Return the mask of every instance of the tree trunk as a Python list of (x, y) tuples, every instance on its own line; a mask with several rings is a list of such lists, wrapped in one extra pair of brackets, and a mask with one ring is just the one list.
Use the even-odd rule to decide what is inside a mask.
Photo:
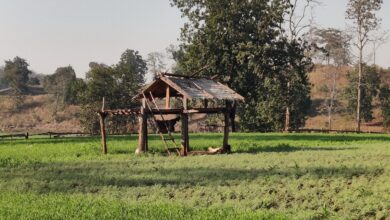
[(287, 85), (287, 99), (286, 104), (285, 121), (285, 126), (284, 130), (285, 132), (289, 132), (290, 130), (290, 109), (289, 105), (290, 99), (289, 101), (290, 82), (288, 82)]
[(230, 118), (231, 128), (233, 133), (236, 132), (236, 122), (235, 124), (236, 111), (237, 105), (235, 101), (234, 103), (230, 110)]
[(328, 112), (328, 126), (329, 130), (332, 130), (332, 118), (334, 106), (336, 90), (336, 81), (338, 68), (333, 74), (333, 80), (332, 84), (331, 97), (330, 104)]
[(363, 68), (363, 47), (361, 46), (359, 50), (359, 56), (358, 79), (358, 83), (357, 87), (358, 87), (357, 101), (357, 105), (356, 122), (356, 132), (358, 132), (358, 134), (361, 130), (361, 93), (361, 84)]
[(228, 153), (230, 153), (231, 149), (228, 142), (229, 135), (229, 131), (230, 127), (229, 123), (231, 104), (229, 101), (226, 101), (226, 107), (224, 116), (224, 123), (225, 123), (224, 127), (224, 131), (223, 148), (223, 152)]

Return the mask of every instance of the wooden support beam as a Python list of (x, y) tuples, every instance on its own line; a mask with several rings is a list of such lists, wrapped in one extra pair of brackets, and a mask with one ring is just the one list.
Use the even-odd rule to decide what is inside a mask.
[[(174, 109), (170, 108), (172, 109), (162, 109), (158, 110), (154, 109), (151, 111), (147, 110), (149, 109), (144, 109), (145, 114), (161, 114), (165, 115), (170, 114), (179, 114), (183, 113), (194, 114), (198, 113), (201, 114), (205, 113), (206, 114), (212, 114), (223, 113), (225, 112), (225, 108), (194, 108), (185, 110), (181, 109)], [(116, 110), (106, 110), (103, 112), (111, 116), (120, 115), (140, 115), (141, 113), (141, 109), (120, 109)]]
[(170, 92), (170, 88), (167, 84), (166, 91), (166, 104), (165, 108), (168, 109), (170, 109), (170, 94), (171, 96)]
[(103, 154), (107, 154), (108, 152), (107, 148), (106, 137), (105, 122), (106, 114), (103, 113), (99, 113), (100, 123), (101, 140), (102, 150)]
[(145, 112), (146, 101), (144, 98), (142, 101), (143, 105), (142, 103), (141, 113), (138, 118), (139, 118), (139, 140), (138, 147), (135, 153), (137, 154), (146, 153), (148, 150), (148, 141), (147, 122), (147, 115)]
[(189, 138), (188, 121), (188, 114), (182, 113), (181, 116), (181, 143), (183, 150), (183, 156), (187, 156), (190, 149), (189, 148)]
[(228, 142), (229, 134), (230, 122), (229, 124), (231, 103), (228, 101), (226, 101), (226, 108), (224, 116), (225, 123), (224, 126), (224, 131), (223, 146), (223, 150), (225, 153), (229, 153), (231, 151), (230, 146)]
[(184, 97), (183, 98), (183, 113), (181, 113), (181, 144), (183, 148), (183, 156), (187, 156), (190, 149), (189, 148), (189, 138), (188, 119), (188, 114), (184, 112), (187, 111), (188, 107), (188, 99)]
[(203, 100), (204, 108), (208, 108), (209, 100), (207, 99), (205, 99)]

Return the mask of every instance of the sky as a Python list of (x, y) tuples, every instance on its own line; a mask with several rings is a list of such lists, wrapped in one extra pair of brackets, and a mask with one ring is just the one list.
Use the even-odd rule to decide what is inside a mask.
[[(122, 53), (127, 49), (137, 50), (145, 59), (148, 53), (157, 51), (162, 52), (171, 44), (177, 45), (180, 34), (180, 29), (184, 23), (179, 10), (170, 6), (170, 0), (24, 0), (0, 0), (0, 66), (5, 65), (3, 61), (19, 56), (27, 60), (32, 70), (38, 73), (51, 74), (60, 66), (73, 66), (78, 76), (83, 78), (88, 70), (88, 64), (92, 61), (104, 63), (110, 65), (117, 63)], [(322, 0), (323, 4), (315, 9), (315, 23), (321, 27), (346, 28), (345, 11), (348, 0)], [(390, 31), (390, 0), (385, 0), (382, 9), (377, 15), (382, 18), (382, 29)], [(377, 63), (384, 67), (390, 67), (390, 60), (387, 56), (390, 49), (390, 40), (377, 51)]]

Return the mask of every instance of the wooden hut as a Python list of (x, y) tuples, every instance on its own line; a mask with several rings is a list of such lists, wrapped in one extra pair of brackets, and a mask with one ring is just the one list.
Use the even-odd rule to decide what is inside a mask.
[[(103, 108), (99, 114), (101, 117), (101, 127), (103, 151), (107, 153), (105, 137), (104, 118), (109, 115), (127, 115), (134, 114), (138, 116), (139, 120), (139, 141), (136, 153), (148, 152), (148, 118), (153, 120), (169, 155), (172, 150), (185, 157), (190, 151), (188, 128), (190, 114), (224, 114), (224, 137), (221, 152), (230, 152), (230, 147), (228, 143), (229, 129), (229, 116), (233, 102), (244, 101), (243, 97), (227, 86), (220, 83), (214, 80), (205, 78), (189, 77), (180, 75), (168, 74), (163, 74), (139, 92), (134, 98), (142, 103), (140, 108), (136, 109), (106, 110)], [(180, 144), (175, 141), (169, 130), (169, 125), (176, 122), (180, 117), (181, 125), (181, 140)], [(197, 107), (189, 106), (189, 100), (199, 100), (203, 103), (201, 108)], [(172, 108), (172, 98), (175, 98), (181, 102), (180, 107)], [(211, 101), (224, 104), (221, 106), (210, 108), (207, 104)], [(163, 129), (161, 129), (161, 121), (166, 122), (168, 135), (164, 135)], [(169, 120), (164, 118), (164, 115), (178, 115), (178, 117)], [(165, 102), (161, 108), (161, 100)], [(171, 143), (174, 147), (170, 147)], [(160, 126), (157, 121), (160, 121)]]

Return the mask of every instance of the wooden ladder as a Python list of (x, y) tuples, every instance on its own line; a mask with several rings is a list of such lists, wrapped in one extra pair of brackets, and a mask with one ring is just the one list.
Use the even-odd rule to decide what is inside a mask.
[[(163, 132), (161, 131), (159, 126), (158, 125), (157, 120), (154, 114), (152, 114), (152, 121), (153, 123), (152, 124), (158, 132), (164, 145), (166, 151), (169, 156), (171, 155), (171, 150), (175, 150), (177, 154), (177, 155), (181, 155), (180, 149), (177, 144), (167, 124), (165, 119), (158, 106), (151, 92), (150, 91), (150, 96), (154, 105), (160, 116), (166, 128), (168, 133), (168, 137), (164, 136)], [(145, 100), (146, 105), (150, 112), (152, 112), (152, 108), (150, 104), (149, 105), (148, 100), (145, 94), (143, 92), (143, 96)], [(170, 148), (167, 141), (171, 141), (174, 147), (172, 148), (173, 147)]]

